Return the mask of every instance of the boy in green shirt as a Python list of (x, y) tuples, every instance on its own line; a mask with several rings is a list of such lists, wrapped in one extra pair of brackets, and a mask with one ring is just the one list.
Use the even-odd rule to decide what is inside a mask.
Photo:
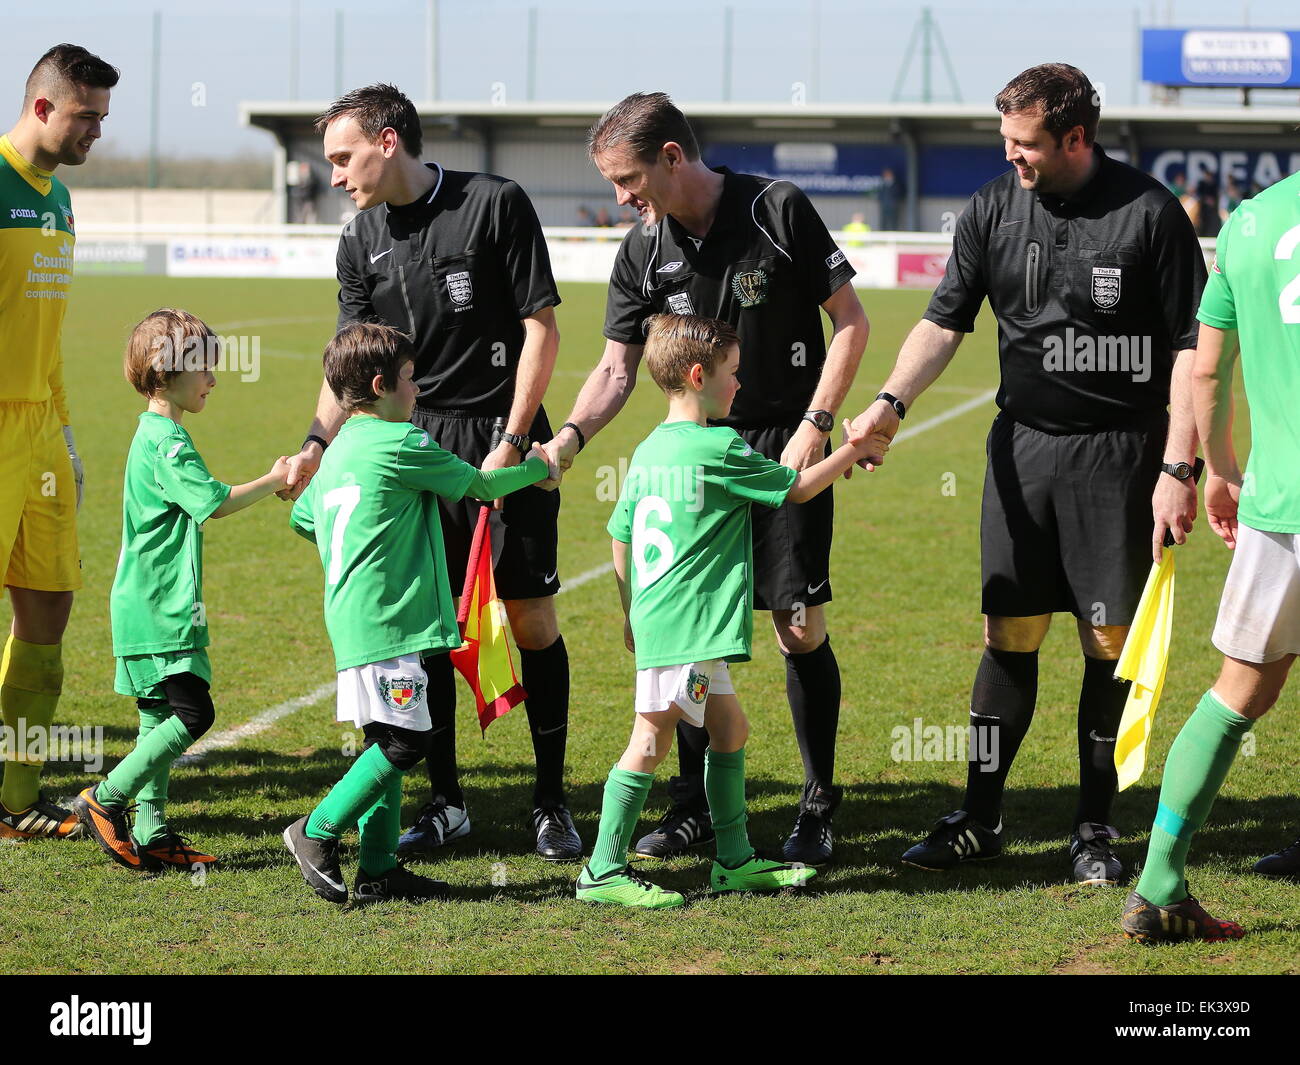
[[(216, 859), (193, 848), (167, 825), (165, 807), (170, 764), (209, 729), (215, 717), (210, 692), (211, 670), (206, 650), (209, 640), (202, 586), (202, 526), (208, 518), (230, 515), (286, 486), (288, 472), (287, 459), (277, 459), (270, 472), (254, 481), (233, 487), (212, 477), (180, 421), (185, 413), (200, 413), (217, 380), (211, 371), (221, 357), (218, 338), (200, 319), (182, 310), (162, 309), (149, 315), (133, 329), (124, 360), (124, 376), (149, 402), (131, 444), (124, 475), (122, 548), (111, 594), (110, 609), (116, 667), (115, 691), (136, 697), (140, 723), (136, 747), (98, 785), (85, 788), (72, 803), (73, 811), (105, 852), (122, 866), (137, 870), (204, 865)], [(130, 801), (140, 803), (133, 831), (127, 821)]]
[(710, 876), (713, 893), (801, 887), (816, 874), (813, 868), (769, 860), (757, 854), (748, 841), (743, 756), (749, 727), (729, 679), (728, 662), (749, 660), (753, 625), (751, 503), (777, 507), (788, 499), (799, 503), (814, 497), (882, 441), (853, 437), (846, 422), (846, 445), (801, 473), (755, 453), (733, 429), (707, 424), (728, 414), (738, 388), (739, 340), (733, 328), (719, 320), (665, 313), (649, 320), (643, 359), (669, 399), (668, 416), (635, 451), (608, 529), (613, 538), (614, 566), (625, 614), (625, 643), (637, 655), (636, 715), (629, 745), (607, 778), (597, 843), (576, 884), (579, 900), (656, 909), (683, 905), (684, 896), (652, 884), (629, 868), (626, 854), (656, 768), (669, 751), (678, 720), (709, 730), (704, 779), (716, 837), (717, 855)]
[(337, 719), (363, 729), (367, 745), (355, 763), (311, 814), (291, 824), (282, 834), (308, 885), (325, 900), (345, 904), (349, 893), (338, 862), (339, 837), (355, 825), (360, 829), (360, 857), (354, 889), (357, 898), (423, 900), (446, 895), (447, 884), (410, 873), (396, 862), (403, 776), (427, 754), (432, 720), (426, 700), (428, 681), (421, 659), (459, 647), (461, 641), (448, 579), (436, 497), (492, 499), (549, 479), (554, 472), (536, 445), (521, 465), (485, 472), (462, 461), (409, 422), (419, 391), (414, 379), (414, 349), (405, 334), (388, 326), (356, 322), (339, 331), (324, 354), (324, 376), (339, 405), (350, 415), (325, 453), (318, 471), (293, 507), (291, 523), (296, 532), (316, 542), (325, 572), (324, 612), (338, 671)]

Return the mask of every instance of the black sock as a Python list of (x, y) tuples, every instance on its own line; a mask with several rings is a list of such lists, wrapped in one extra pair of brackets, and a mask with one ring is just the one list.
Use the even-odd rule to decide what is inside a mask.
[(450, 806), (464, 807), (464, 799), (457, 772), (455, 722), (456, 696), (455, 675), (449, 654), (444, 653), (428, 657), (421, 662), (428, 674), (429, 686), (426, 696), (431, 718), (431, 732), (426, 767), (433, 796), (442, 795)]
[(1108, 825), (1117, 788), (1117, 772), (1114, 762), (1116, 738), (1131, 684), (1127, 681), (1118, 681), (1113, 677), (1116, 661), (1097, 659), (1084, 655), (1085, 669), (1079, 698), (1078, 739), (1080, 774), (1080, 790), (1074, 825), (1087, 822)]
[(786, 655), (786, 689), (795, 731), (805, 771), (805, 780), (829, 786), (833, 779), (837, 732), (841, 698), (841, 683), (839, 667), (828, 636), (816, 650), (807, 653)]
[(563, 805), (565, 800), (563, 779), (564, 775), (569, 703), (569, 659), (563, 637), (559, 636), (550, 646), (542, 650), (520, 649), (522, 683), (527, 693), (526, 706), (536, 763), (535, 806)]
[(1011, 652), (986, 648), (977, 671), (971, 698), (971, 756), (969, 761), (966, 798), (962, 808), (987, 827), (994, 828), (1000, 823), (1003, 788), (1013, 760), (1032, 720), (1037, 694), (1038, 652)]
[(702, 809), (708, 805), (704, 799), (703, 783), (705, 754), (708, 746), (708, 737), (706, 728), (693, 726), (679, 720), (676, 730), (680, 772), (680, 777), (689, 782), (690, 794), (698, 794), (701, 800), (700, 805)]

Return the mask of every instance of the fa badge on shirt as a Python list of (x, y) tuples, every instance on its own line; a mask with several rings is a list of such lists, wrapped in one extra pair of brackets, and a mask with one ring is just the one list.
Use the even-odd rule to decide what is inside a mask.
[(473, 295), (471, 278), (468, 271), (460, 271), (446, 275), (446, 282), (450, 298), (457, 305), (457, 309), (468, 309), (472, 303)]
[(1120, 268), (1093, 266), (1092, 271), (1092, 297), (1095, 305), (1099, 308), (1108, 310), (1112, 308), (1120, 301), (1122, 272)]

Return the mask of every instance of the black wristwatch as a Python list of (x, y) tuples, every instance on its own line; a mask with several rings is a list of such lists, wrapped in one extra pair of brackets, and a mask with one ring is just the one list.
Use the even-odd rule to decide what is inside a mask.
[(517, 449), (521, 456), (527, 455), (531, 447), (531, 439), (525, 434), (513, 434), (506, 432), (501, 432), (496, 443), (505, 442), (509, 443)]
[(809, 422), (822, 433), (831, 433), (834, 427), (834, 415), (829, 411), (822, 409), (810, 410), (804, 413), (801, 420)]
[(305, 447), (309, 442), (317, 442), (324, 451), (328, 446), (328, 442), (318, 435), (310, 434), (303, 441), (302, 447)]
[(1195, 483), (1199, 483), (1199, 478), (1204, 466), (1203, 458), (1197, 457), (1192, 465), (1185, 462), (1171, 463), (1161, 463), (1161, 470), (1178, 480), (1184, 482), (1190, 478)]
[(904, 419), (906, 415), (906, 406), (898, 399), (890, 393), (882, 391), (874, 398), (877, 400), (884, 400), (892, 406), (900, 421)]

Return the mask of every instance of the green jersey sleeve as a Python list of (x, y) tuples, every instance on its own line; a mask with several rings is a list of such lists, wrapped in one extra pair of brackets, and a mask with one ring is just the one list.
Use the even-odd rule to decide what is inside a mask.
[(420, 491), (429, 491), (450, 500), (463, 499), (478, 470), (434, 442), (426, 431), (413, 426), (398, 448), (395, 461), (398, 480), (403, 486)]
[(169, 436), (158, 444), (155, 455), (154, 476), (165, 500), (181, 508), (198, 524), (205, 522), (230, 494), (231, 486), (219, 481), (211, 475), (198, 452), (189, 441), (177, 436)]
[(726, 493), (734, 498), (775, 508), (781, 506), (798, 476), (797, 472), (756, 452), (737, 435), (728, 445), (722, 459), (721, 484)]
[(290, 516), (290, 524), (292, 529), (301, 536), (310, 541), (315, 542), (315, 505), (316, 495), (314, 480), (294, 503)]
[(1227, 275), (1228, 251), (1230, 236), (1240, 212), (1235, 211), (1217, 237), (1215, 258), (1207, 279), (1197, 316), (1198, 321), (1222, 330), (1237, 329), (1237, 316), (1234, 295)]

